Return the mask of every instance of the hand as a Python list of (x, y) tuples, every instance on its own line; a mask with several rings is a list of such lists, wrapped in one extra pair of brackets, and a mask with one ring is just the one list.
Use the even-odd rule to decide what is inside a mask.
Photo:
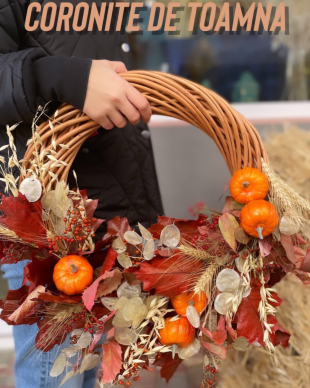
[(126, 81), (119, 76), (118, 73), (128, 71), (122, 62), (118, 62), (103, 60), (93, 60), (89, 78), (85, 102), (83, 110), (89, 117), (97, 122), (105, 129), (111, 129), (115, 126), (121, 128), (125, 126), (128, 120), (132, 124), (137, 125), (141, 119), (146, 123), (149, 122), (151, 115), (151, 109), (147, 99), (136, 89)]

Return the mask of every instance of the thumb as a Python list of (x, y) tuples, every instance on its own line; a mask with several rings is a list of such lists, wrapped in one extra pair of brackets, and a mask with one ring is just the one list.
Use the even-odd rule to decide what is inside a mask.
[(111, 67), (116, 73), (120, 73), (128, 71), (127, 70), (127, 69), (124, 63), (119, 61), (111, 61), (110, 63)]

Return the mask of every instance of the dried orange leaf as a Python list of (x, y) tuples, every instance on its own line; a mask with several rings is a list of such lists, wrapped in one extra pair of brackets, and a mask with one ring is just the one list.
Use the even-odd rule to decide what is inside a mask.
[(235, 231), (239, 228), (239, 224), (234, 216), (228, 213), (224, 213), (223, 215), (219, 217), (219, 227), (225, 240), (232, 249), (236, 252), (237, 244), (235, 237)]

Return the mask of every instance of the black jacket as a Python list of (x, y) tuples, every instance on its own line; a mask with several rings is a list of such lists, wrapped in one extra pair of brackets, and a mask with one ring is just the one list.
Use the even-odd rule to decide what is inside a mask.
[[(31, 136), (30, 125), (38, 106), (52, 100), (58, 102), (67, 102), (82, 110), (84, 102), (91, 63), (91, 59), (103, 59), (123, 61), (130, 70), (131, 60), (125, 35), (121, 33), (98, 32), (43, 32), (39, 29), (32, 33), (25, 31), (24, 24), (28, 4), (35, 0), (1, 0), (0, 7), (0, 145), (7, 144), (4, 126), (22, 122), (15, 131), (15, 139), (20, 157), (24, 155), (26, 140)], [(138, 126), (127, 125), (124, 129), (113, 128), (110, 132), (100, 128), (98, 135), (87, 140), (82, 147), (75, 161), (73, 168), (77, 174), (80, 188), (87, 188), (89, 195), (94, 198), (99, 198), (99, 205), (95, 216), (109, 220), (116, 215), (127, 217), (132, 225), (141, 222), (147, 224), (155, 221), (158, 215), (163, 213), (154, 164), (151, 142), (146, 136), (140, 134), (148, 128), (141, 122)], [(71, 0), (74, 6), (81, 0)], [(47, 0), (39, 0), (43, 5)], [(62, 0), (54, 0), (58, 5)], [(97, 0), (98, 6), (103, 1)]]

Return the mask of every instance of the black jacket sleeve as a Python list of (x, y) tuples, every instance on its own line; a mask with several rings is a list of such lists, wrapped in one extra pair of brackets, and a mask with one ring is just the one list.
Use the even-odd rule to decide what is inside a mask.
[(43, 105), (49, 101), (67, 102), (79, 109), (83, 108), (91, 64), (91, 60), (79, 58), (60, 56), (50, 56), (41, 49), (33, 48), (20, 50), (22, 40), (25, 33), (24, 26), (24, 21), (26, 6), (22, 7), (20, 1), (2, 0), (0, 7), (0, 126), (9, 125), (22, 121), (30, 123), (39, 105)]

